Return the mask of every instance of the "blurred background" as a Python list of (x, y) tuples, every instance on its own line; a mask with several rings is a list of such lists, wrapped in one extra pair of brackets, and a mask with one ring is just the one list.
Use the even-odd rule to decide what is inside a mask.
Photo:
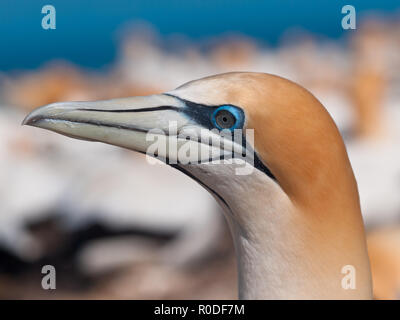
[[(236, 298), (236, 269), (231, 239), (219, 207), (211, 196), (193, 181), (163, 164), (150, 166), (141, 155), (111, 146), (74, 140), (49, 132), (19, 125), (23, 118), (33, 108), (56, 101), (105, 99), (162, 92), (199, 77), (230, 71), (254, 71), (271, 73), (286, 77), (306, 87), (322, 102), (334, 118), (345, 140), (358, 183), (368, 240), (376, 298), (400, 299), (400, 3), (396, 0), (311, 1), (277, 0), (262, 1), (226, 0), (213, 1), (99, 0), (64, 1), (0, 0), (0, 298), (17, 299), (33, 298), (56, 299), (223, 299)], [(57, 273), (57, 289), (46, 291), (41, 288), (42, 265), (54, 265)], [(356, 8), (356, 30), (343, 30), (341, 8), (348, 3)], [(41, 25), (43, 5), (52, 4), (56, 10), (56, 30), (44, 30)]]

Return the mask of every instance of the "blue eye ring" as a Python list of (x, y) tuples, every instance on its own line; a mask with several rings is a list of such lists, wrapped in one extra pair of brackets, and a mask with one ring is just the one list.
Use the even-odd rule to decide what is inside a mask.
[[(213, 124), (217, 129), (221, 130), (225, 130), (227, 129), (233, 131), (233, 130), (241, 127), (243, 123), (243, 111), (233, 106), (229, 105), (225, 105), (218, 107), (213, 113), (211, 119)], [(221, 115), (225, 115), (225, 117), (229, 118), (226, 122), (226, 126), (220, 119)]]

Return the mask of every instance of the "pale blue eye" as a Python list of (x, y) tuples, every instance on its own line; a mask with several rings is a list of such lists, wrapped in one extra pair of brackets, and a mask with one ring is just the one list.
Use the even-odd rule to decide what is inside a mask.
[(229, 105), (226, 105), (219, 107), (213, 112), (212, 117), (212, 122), (214, 126), (220, 130), (226, 129), (233, 130), (240, 127), (243, 123), (243, 112), (237, 108)]

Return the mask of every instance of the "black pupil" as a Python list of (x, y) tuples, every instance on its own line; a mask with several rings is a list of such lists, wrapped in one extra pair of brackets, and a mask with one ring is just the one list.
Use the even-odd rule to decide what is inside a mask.
[(222, 110), (218, 111), (215, 117), (216, 122), (218, 126), (224, 129), (230, 128), (234, 126), (236, 121), (236, 119), (233, 114), (226, 110)]

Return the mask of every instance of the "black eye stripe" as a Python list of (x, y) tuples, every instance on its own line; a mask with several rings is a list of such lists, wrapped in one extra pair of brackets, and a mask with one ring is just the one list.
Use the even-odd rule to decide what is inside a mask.
[(183, 102), (186, 107), (180, 109), (179, 111), (186, 115), (188, 118), (194, 121), (198, 124), (210, 130), (214, 128), (212, 121), (212, 115), (219, 106), (215, 106), (200, 104), (195, 103), (167, 93), (164, 94), (175, 98)]
[[(181, 98), (174, 95), (163, 93), (166, 95), (171, 96), (185, 103), (187, 107), (178, 111), (182, 112), (195, 121), (200, 125), (210, 130), (215, 128), (212, 122), (212, 114), (221, 106), (213, 106), (198, 104)], [(272, 179), (276, 181), (275, 177), (269, 169), (259, 158), (256, 152), (253, 149), (254, 155), (254, 167), (259, 170), (263, 172)], [(242, 142), (242, 146), (246, 151), (246, 147), (250, 149), (250, 146), (245, 146), (248, 144), (244, 136)], [(245, 117), (242, 109), (238, 107), (235, 107), (243, 113), (243, 123)], [(237, 128), (239, 129), (243, 129), (243, 124)]]

